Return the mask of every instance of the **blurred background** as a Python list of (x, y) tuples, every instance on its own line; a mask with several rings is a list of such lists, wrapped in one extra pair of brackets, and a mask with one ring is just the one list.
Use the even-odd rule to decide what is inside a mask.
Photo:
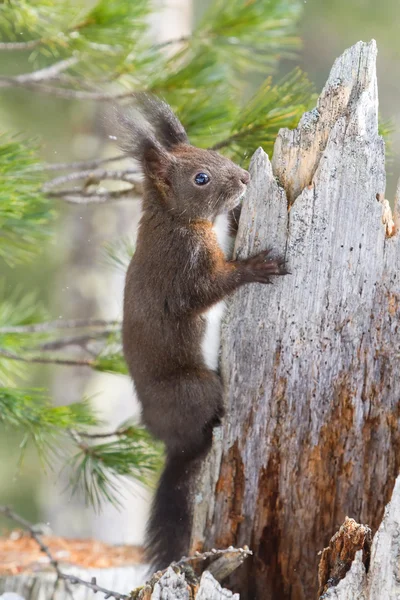
[[(10, 268), (0, 260), (0, 277), (3, 295), (10, 296), (19, 288), (26, 292), (35, 292), (52, 319), (92, 318), (121, 319), (124, 269), (111, 266), (104, 249), (106, 244), (127, 237), (134, 238), (139, 216), (139, 201), (130, 199), (108, 204), (75, 206), (54, 199), (56, 210), (56, 233), (43, 247), (33, 263)], [(299, 65), (307, 74), (319, 93), (334, 61), (344, 50), (359, 40), (368, 41), (375, 37), (378, 45), (378, 76), (381, 118), (390, 119), (394, 128), (392, 157), (388, 170), (387, 197), (392, 201), (400, 168), (400, 9), (398, 0), (303, 0), (297, 31), (302, 42), (296, 58), (285, 58), (278, 63), (277, 79)], [(27, 452), (22, 467), (18, 467), (20, 439), (0, 428), (0, 504), (9, 504), (34, 522), (47, 522), (55, 534), (80, 537), (93, 536), (110, 543), (142, 543), (151, 491), (139, 484), (128, 483), (125, 492), (121, 509), (106, 504), (98, 514), (84, 503), (83, 498), (66, 491), (66, 475), (43, 468), (33, 447)], [(28, 137), (39, 138), (42, 159), (48, 162), (84, 160), (115, 154), (116, 149), (104, 134), (101, 112), (95, 102), (58, 98), (15, 88), (0, 91), (0, 130), (24, 133)], [(27, 365), (24, 384), (30, 387), (48, 388), (56, 404), (67, 404), (85, 396), (92, 398), (100, 414), (111, 430), (126, 418), (139, 415), (131, 383), (126, 376), (94, 372), (86, 367)], [(210, 3), (185, 0), (158, 0), (149, 18), (149, 35), (157, 43), (189, 35)], [(0, 53), (0, 74), (25, 72), (27, 58), (18, 53)], [(244, 83), (243, 94), (248, 97), (263, 79), (263, 73), (256, 73)], [(5, 521), (0, 521), (0, 531), (11, 526)], [(172, 51), (166, 44), (165, 53)]]

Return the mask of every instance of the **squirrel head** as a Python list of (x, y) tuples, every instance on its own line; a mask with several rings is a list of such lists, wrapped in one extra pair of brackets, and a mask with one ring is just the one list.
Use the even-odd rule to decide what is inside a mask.
[(115, 109), (114, 127), (119, 145), (125, 154), (137, 160), (143, 172), (145, 188), (145, 202), (156, 205), (185, 220), (200, 219), (214, 220), (217, 215), (229, 211), (238, 205), (245, 192), (250, 179), (249, 173), (227, 158), (212, 150), (201, 149), (191, 145), (184, 128), (168, 104), (146, 94), (134, 94), (135, 106), (133, 111), (129, 112)]

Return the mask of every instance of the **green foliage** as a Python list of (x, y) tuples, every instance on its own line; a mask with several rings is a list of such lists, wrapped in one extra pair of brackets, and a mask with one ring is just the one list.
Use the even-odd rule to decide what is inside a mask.
[(66, 406), (53, 406), (40, 390), (27, 390), (3, 387), (0, 391), (0, 424), (23, 432), (23, 437), (20, 446), (23, 451), (26, 447), (27, 443), (32, 440), (41, 454), (48, 459), (51, 454), (58, 452), (60, 435), (67, 433), (67, 429), (99, 424), (95, 418), (88, 402), (84, 401)]
[(21, 141), (3, 134), (0, 138), (0, 228), (1, 233), (0, 246), (0, 256), (11, 266), (30, 258), (39, 250), (48, 234), (48, 227), (53, 215), (50, 202), (41, 191), (43, 176), (39, 171), (33, 168), (39, 163), (36, 154), (37, 149), (35, 145), (27, 140)]
[(0, 391), (0, 425), (21, 435), (21, 462), (26, 448), (30, 440), (34, 443), (42, 459), (51, 469), (60, 461), (72, 472), (70, 482), (73, 493), (80, 489), (84, 493), (87, 503), (99, 508), (102, 501), (107, 500), (118, 506), (121, 491), (117, 476), (122, 476), (146, 483), (161, 465), (161, 446), (153, 441), (151, 437), (144, 429), (127, 422), (123, 423), (117, 430), (111, 441), (100, 443), (93, 443), (88, 428), (103, 425), (93, 412), (89, 401), (85, 400), (65, 406), (53, 406), (40, 390), (26, 390), (2, 387)]
[(125, 361), (122, 355), (121, 351), (115, 351), (113, 352), (108, 351), (98, 356), (95, 361), (93, 366), (97, 371), (106, 372), (117, 374), (127, 375), (128, 372)]
[[(27, 73), (73, 58), (68, 67), (47, 79), (30, 82), (26, 94), (32, 89), (80, 98), (93, 94), (101, 100), (104, 93), (117, 95), (144, 89), (164, 97), (177, 112), (194, 144), (205, 147), (214, 146), (244, 164), (260, 144), (270, 153), (279, 128), (296, 126), (299, 116), (313, 104), (312, 89), (304, 74), (297, 70), (276, 84), (271, 79), (281, 58), (292, 58), (301, 44), (295, 32), (302, 5), (300, 0), (213, 0), (190, 37), (171, 44), (155, 44), (149, 37), (148, 22), (153, 7), (149, 0), (96, 0), (90, 1), (21, 0), (0, 3), (1, 50), (5, 43), (25, 44), (20, 60), (7, 62), (7, 70)], [(98, 508), (103, 501), (119, 502), (120, 478), (149, 482), (161, 464), (161, 449), (144, 430), (129, 423), (122, 424), (117, 431), (102, 435), (90, 433), (101, 426), (87, 401), (61, 407), (53, 406), (42, 392), (18, 389), (18, 379), (26, 375), (25, 363), (40, 362), (90, 366), (94, 370), (122, 375), (128, 374), (122, 354), (120, 332), (113, 326), (74, 326), (42, 322), (45, 317), (34, 297), (19, 293), (0, 299), (0, 384), (5, 385), (0, 392), (0, 425), (22, 433), (22, 450), (31, 439), (49, 464), (53, 464), (59, 448), (58, 459), (68, 463), (73, 491), (82, 489), (88, 502)], [(11, 265), (32, 257), (42, 246), (53, 215), (50, 202), (41, 191), (44, 176), (36, 157), (35, 144), (4, 136), (0, 140), (0, 257)], [(131, 240), (122, 240), (105, 248), (109, 260), (124, 272), (134, 249)], [(251, 91), (250, 81), (255, 72), (267, 78), (248, 103), (244, 101)]]
[[(111, 2), (107, 0), (99, 0), (95, 3), (72, 3), (67, 0), (58, 1), (50, 0), (42, 0), (35, 2), (21, 0), (17, 2), (8, 2), (0, 4), (0, 29), (2, 33), (2, 41), (23, 42), (33, 41), (37, 43), (31, 51), (30, 58), (35, 66), (54, 58), (62, 58), (73, 55), (80, 59), (80, 66), (75, 68), (75, 73), (84, 71), (93, 75), (103, 73), (105, 68), (117, 68), (133, 51), (138, 57), (144, 50), (143, 36), (147, 30), (146, 18), (149, 13), (149, 2), (145, 0)], [(89, 60), (92, 55), (96, 56), (96, 61)]]
[[(12, 328), (30, 324), (36, 322), (45, 316), (42, 308), (38, 303), (35, 295), (31, 293), (23, 295), (22, 287), (5, 297), (5, 293), (6, 287), (4, 283), (0, 287), (0, 349), (11, 353), (20, 352), (24, 349), (29, 348), (32, 344), (32, 337), (19, 332), (13, 332)], [(13, 385), (17, 380), (22, 378), (24, 374), (24, 370), (21, 363), (8, 360), (0, 355), (0, 386)]]
[(276, 67), (278, 59), (285, 57), (294, 57), (300, 45), (299, 39), (295, 34), (295, 26), (300, 15), (300, 3), (295, 0), (258, 0), (254, 1), (232, 0), (228, 2), (224, 0), (214, 0), (207, 11), (195, 33), (195, 42), (194, 46), (197, 52), (204, 53), (208, 51), (215, 52), (217, 63), (231, 65), (235, 73), (243, 75), (255, 70), (265, 73), (267, 68), (270, 72)]
[(115, 436), (112, 441), (89, 445), (81, 441), (80, 449), (70, 461), (71, 483), (73, 491), (82, 490), (88, 503), (98, 509), (105, 500), (117, 506), (120, 504), (119, 496), (121, 492), (120, 487), (120, 477), (131, 479), (147, 484), (153, 473), (158, 471), (162, 463), (161, 446), (154, 443), (148, 433), (144, 429), (132, 426), (122, 435)]
[(258, 146), (262, 146), (266, 152), (272, 154), (274, 141), (280, 128), (285, 127), (294, 128), (305, 111), (310, 109), (315, 101), (312, 85), (300, 69), (296, 69), (277, 84), (272, 86), (271, 78), (268, 78), (241, 112), (233, 124), (230, 134), (226, 140), (216, 144), (218, 148), (228, 147), (231, 155), (239, 161), (243, 155), (251, 155)]

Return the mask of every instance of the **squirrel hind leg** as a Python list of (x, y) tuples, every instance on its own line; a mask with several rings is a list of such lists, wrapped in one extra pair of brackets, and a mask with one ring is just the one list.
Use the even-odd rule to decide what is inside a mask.
[(197, 369), (166, 381), (159, 381), (148, 390), (149, 395), (145, 402), (142, 401), (143, 410), (142, 415), (143, 421), (153, 435), (165, 443), (167, 454), (183, 454), (195, 457), (203, 454), (203, 445), (207, 446), (206, 438), (211, 439), (213, 426), (219, 425), (224, 413), (223, 407), (222, 384), (215, 372), (207, 369)]

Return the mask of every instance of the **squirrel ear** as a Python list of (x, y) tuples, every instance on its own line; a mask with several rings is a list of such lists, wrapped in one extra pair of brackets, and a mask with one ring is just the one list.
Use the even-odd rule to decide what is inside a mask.
[(168, 176), (169, 168), (174, 161), (174, 157), (155, 141), (149, 139), (143, 145), (143, 152), (141, 162), (144, 174), (151, 179), (158, 188), (165, 190), (170, 186), (170, 181)]
[(146, 119), (154, 128), (157, 139), (168, 151), (178, 144), (190, 144), (184, 128), (170, 107), (166, 102), (162, 101), (151, 95), (144, 93), (135, 93), (135, 99), (143, 115)]

